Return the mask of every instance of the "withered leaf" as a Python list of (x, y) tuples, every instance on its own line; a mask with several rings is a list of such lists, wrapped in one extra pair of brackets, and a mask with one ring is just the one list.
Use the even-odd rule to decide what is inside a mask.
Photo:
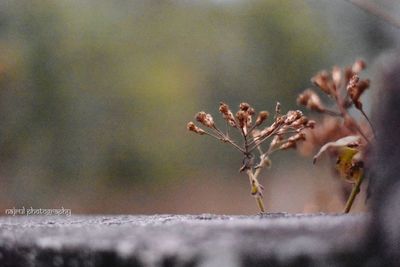
[(361, 137), (360, 136), (352, 135), (350, 136), (348, 136), (344, 137), (332, 142), (329, 142), (322, 146), (318, 152), (314, 157), (313, 159), (313, 163), (315, 164), (318, 158), (326, 151), (331, 148), (351, 147), (354, 147), (359, 145), (361, 141)]

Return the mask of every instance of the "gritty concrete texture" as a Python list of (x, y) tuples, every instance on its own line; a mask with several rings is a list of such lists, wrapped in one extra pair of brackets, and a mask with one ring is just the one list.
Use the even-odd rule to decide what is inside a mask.
[(234, 266), (358, 266), (363, 263), (362, 246), (369, 215), (328, 215), (324, 214), (308, 215), (279, 213), (250, 216), (223, 216), (206, 214), (200, 215), (104, 216), (40, 217), (30, 216), (0, 217), (0, 266), (26, 267), (35, 266), (95, 266), (108, 267), (131, 266), (204, 266), (211, 267)]

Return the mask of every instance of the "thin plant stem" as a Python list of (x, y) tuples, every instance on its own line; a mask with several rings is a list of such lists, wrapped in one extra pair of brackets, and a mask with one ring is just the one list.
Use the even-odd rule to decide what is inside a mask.
[(247, 135), (251, 135), (250, 134), (257, 126), (255, 123), (248, 131), (246, 135), (249, 136)]
[(368, 144), (371, 144), (370, 140), (368, 138), (364, 132), (362, 130), (359, 125), (355, 122), (354, 121), (353, 117), (350, 116), (347, 111), (343, 104), (344, 101), (342, 99), (338, 93), (335, 93), (334, 96), (336, 104), (343, 118), (347, 117), (345, 116), (347, 115), (353, 122), (353, 124), (362, 137), (366, 140)]
[(354, 185), (350, 195), (347, 201), (344, 209), (344, 213), (349, 213), (350, 210), (357, 195), (360, 191), (360, 189), (363, 179), (364, 176), (362, 174), (359, 179), (357, 181), (355, 185)]
[[(247, 170), (247, 174), (249, 178), (250, 185), (252, 194), (256, 195), (255, 196), (256, 201), (257, 205), (260, 210), (260, 212), (264, 213), (265, 211), (265, 207), (263, 201), (263, 199), (259, 182), (258, 183), (257, 177), (260, 172), (258, 168), (253, 174), (252, 170)], [(256, 190), (253, 194), (253, 187), (256, 186)]]
[(243, 153), (245, 153), (245, 150), (238, 145), (231, 139), (227, 136), (222, 133), (222, 131), (220, 131), (214, 124), (214, 128), (211, 129), (214, 129), (221, 137), (220, 141), (221, 140), (225, 142), (227, 142), (234, 146), (236, 148)]
[(244, 146), (245, 154), (247, 155), (249, 154), (248, 145), (249, 147), (246, 134), (243, 127), (242, 129), (241, 127), (241, 131), (244, 139)]
[(262, 213), (266, 212), (265, 211), (265, 208), (262, 197), (258, 197), (257, 195), (256, 199), (258, 206), (261, 212)]
[(331, 116), (338, 117), (342, 117), (342, 114), (336, 111), (328, 109), (325, 109), (321, 112), (327, 114)]
[(362, 108), (360, 109), (359, 109), (362, 114), (367, 121), (371, 129), (374, 136), (375, 137), (376, 137), (376, 133), (375, 129), (372, 124), (370, 120)]
[(210, 128), (213, 130), (223, 138), (227, 138), (227, 136), (214, 125), (213, 128)]
[(260, 139), (255, 140), (255, 139), (247, 145), (250, 146), (254, 144), (256, 144), (250, 149), (249, 150), (250, 152), (256, 148), (256, 147), (260, 145), (269, 138), (277, 133), (278, 130), (281, 129), (281, 126), (280, 126), (276, 128), (273, 132), (266, 136)]
[(222, 140), (229, 143), (235, 147), (237, 149), (243, 153), (245, 153), (247, 152), (233, 141), (230, 139), (224, 139), (226, 140)]
[(257, 146), (257, 148), (260, 154), (260, 156), (264, 154), (262, 150), (261, 146)]
[(235, 142), (228, 138), (217, 136), (216, 135), (205, 131), (205, 134), (222, 141), (224, 142), (228, 142), (229, 143), (233, 146), (238, 150), (243, 153), (245, 153), (245, 150), (235, 143)]
[(371, 142), (366, 135), (362, 130), (358, 124), (356, 123), (354, 123), (355, 126), (358, 131), (367, 142), (370, 146)]
[(209, 132), (205, 131), (205, 134), (212, 137), (217, 139), (223, 141), (223, 139), (221, 137)]
[(279, 127), (269, 135), (261, 139), (261, 141), (257, 142), (258, 141), (253, 142), (256, 144), (254, 146), (249, 149), (249, 152), (253, 151), (253, 150), (259, 146), (269, 138), (276, 134), (277, 130), (278, 132)]

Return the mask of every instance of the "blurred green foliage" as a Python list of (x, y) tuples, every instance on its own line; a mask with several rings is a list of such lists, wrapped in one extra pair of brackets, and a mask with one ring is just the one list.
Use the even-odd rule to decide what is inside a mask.
[(312, 8), (304, 1), (239, 1), (226, 4), (217, 4), (211, 1), (169, 1), (151, 0), (117, 1), (18, 0), (0, 2), (0, 58), (1, 74), (0, 107), (0, 178), (10, 197), (18, 203), (41, 203), (56, 196), (46, 196), (42, 191), (63, 187), (73, 190), (80, 186), (88, 190), (94, 190), (94, 184), (122, 188), (137, 183), (175, 181), (184, 177), (194, 169), (212, 169), (222, 165), (237, 168), (241, 158), (234, 159), (229, 148), (225, 150), (211, 141), (200, 140), (188, 135), (185, 129), (186, 123), (198, 111), (204, 108), (216, 115), (218, 102), (223, 100), (235, 107), (240, 101), (249, 101), (258, 109), (273, 109), (276, 101), (282, 101), (284, 110), (295, 107), (295, 93), (308, 86), (309, 76), (328, 62), (327, 56), (332, 40)]

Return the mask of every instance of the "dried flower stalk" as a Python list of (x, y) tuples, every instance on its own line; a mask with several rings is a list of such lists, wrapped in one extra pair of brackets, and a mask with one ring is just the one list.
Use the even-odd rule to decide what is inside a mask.
[[(324, 151), (331, 151), (333, 155), (337, 156), (336, 167), (338, 174), (342, 177), (344, 181), (349, 182), (353, 185), (352, 191), (349, 196), (344, 209), (345, 214), (349, 212), (357, 194), (359, 193), (361, 184), (365, 175), (363, 166), (368, 148), (375, 137), (375, 131), (372, 124), (364, 111), (361, 97), (370, 85), (370, 80), (359, 78), (360, 73), (367, 67), (363, 60), (356, 60), (353, 65), (342, 69), (334, 65), (332, 72), (322, 71), (316, 74), (311, 80), (313, 84), (332, 99), (336, 107), (336, 110), (328, 109), (321, 101), (317, 93), (310, 89), (306, 90), (298, 96), (297, 103), (304, 106), (310, 110), (318, 112), (333, 117), (329, 120), (325, 120), (317, 130), (312, 132), (309, 140), (318, 146), (322, 146), (317, 154), (314, 158), (314, 164)], [(351, 116), (348, 110), (353, 107), (358, 110), (364, 117), (369, 127), (366, 127)], [(333, 137), (337, 141), (331, 141)]]
[[(226, 121), (227, 129), (225, 133), (220, 130), (217, 127), (212, 116), (202, 111), (196, 114), (196, 121), (206, 127), (205, 129), (200, 128), (192, 122), (188, 122), (187, 129), (190, 131), (200, 135), (208, 135), (232, 146), (242, 153), (243, 159), (242, 165), (239, 171), (247, 174), (250, 184), (251, 194), (255, 197), (258, 207), (261, 212), (265, 212), (263, 200), (263, 193), (264, 189), (258, 180), (261, 170), (271, 166), (271, 162), (270, 158), (271, 154), (277, 151), (295, 148), (297, 143), (305, 139), (304, 129), (314, 127), (315, 122), (307, 119), (300, 110), (286, 112), (288, 113), (281, 116), (281, 106), (279, 101), (276, 106), (274, 120), (269, 126), (261, 126), (269, 119), (269, 112), (260, 110), (254, 122), (253, 117), (256, 113), (254, 109), (249, 104), (244, 102), (239, 105), (238, 111), (234, 114), (226, 103), (221, 102), (219, 108), (222, 118)], [(241, 140), (234, 140), (228, 135), (228, 127), (234, 128), (239, 131)], [(270, 140), (269, 145), (264, 146), (267, 140)], [(258, 163), (257, 160), (255, 154), (258, 154)]]

